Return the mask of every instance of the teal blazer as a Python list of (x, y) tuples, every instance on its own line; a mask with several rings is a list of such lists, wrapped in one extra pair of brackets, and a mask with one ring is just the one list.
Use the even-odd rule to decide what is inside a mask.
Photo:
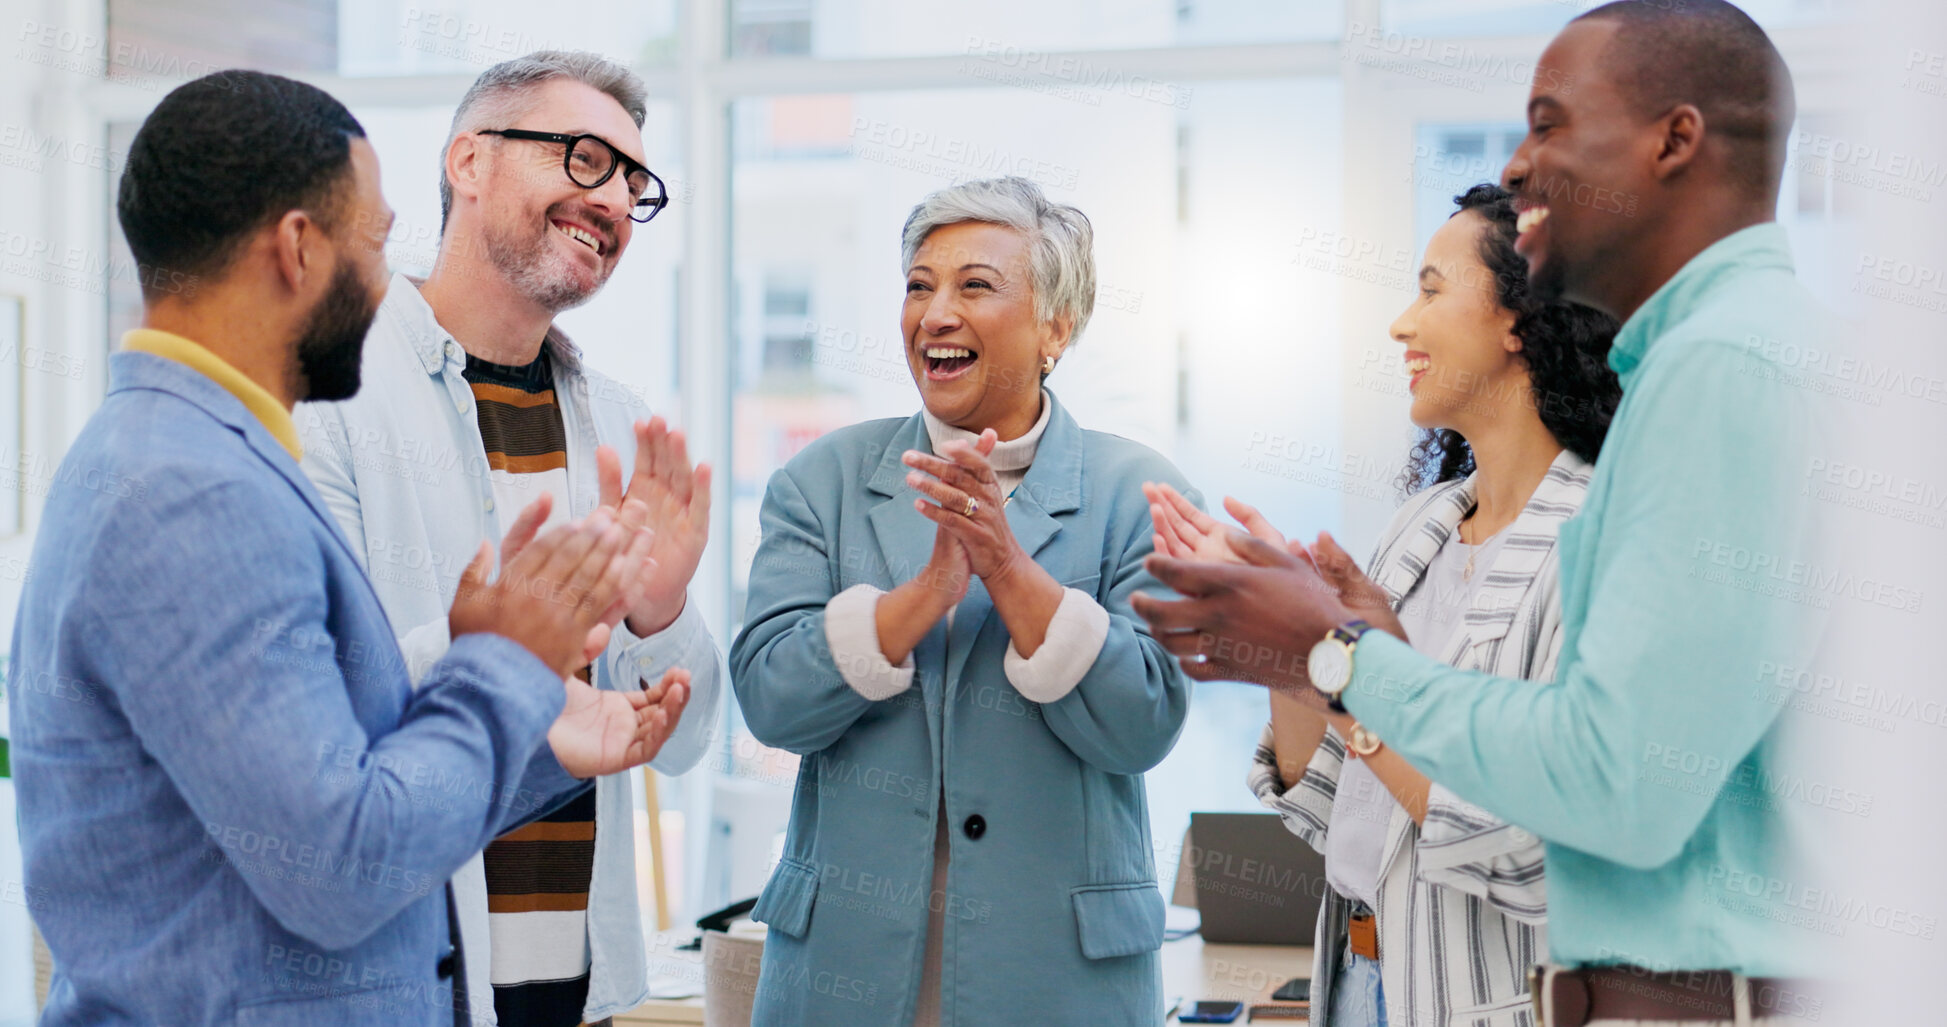
[[(1070, 694), (1046, 706), (1024, 699), (1003, 673), (1008, 634), (978, 578), (951, 620), (938, 623), (915, 649), (914, 686), (889, 700), (870, 701), (843, 683), (825, 636), (825, 605), (839, 592), (863, 581), (889, 591), (927, 564), (936, 528), (914, 510), (901, 453), (932, 450), (921, 416), (864, 422), (818, 439), (771, 478), (762, 510), (763, 538), (751, 572), (745, 625), (731, 651), (732, 680), (746, 723), (758, 740), (802, 755), (785, 852), (752, 915), (770, 926), (755, 1005), (756, 1024), (910, 1025), (922, 971), (929, 909), (944, 918), (942, 1023), (1055, 1022), (1136, 1024), (1159, 1022), (1164, 901), (1156, 883), (1142, 773), (1159, 763), (1175, 742), (1188, 709), (1188, 681), (1128, 605), (1133, 591), (1168, 592), (1141, 568), (1153, 544), (1143, 480), (1164, 481), (1194, 496), (1178, 471), (1158, 453), (1120, 437), (1082, 429), (1056, 402), (1033, 463), (1005, 513), (1020, 545), (1059, 582), (1093, 596), (1110, 614), (1110, 632), (1095, 663)], [(943, 801), (951, 863), (944, 893), (931, 892), (935, 830)]]

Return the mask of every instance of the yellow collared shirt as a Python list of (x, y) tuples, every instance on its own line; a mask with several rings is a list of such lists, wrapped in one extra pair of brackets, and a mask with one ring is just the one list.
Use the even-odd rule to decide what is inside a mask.
[(234, 396), (252, 413), (295, 460), (300, 460), (303, 452), (291, 413), (284, 405), (261, 386), (205, 347), (185, 337), (156, 329), (136, 329), (126, 333), (123, 338), (124, 350), (148, 353), (178, 362), (205, 375)]

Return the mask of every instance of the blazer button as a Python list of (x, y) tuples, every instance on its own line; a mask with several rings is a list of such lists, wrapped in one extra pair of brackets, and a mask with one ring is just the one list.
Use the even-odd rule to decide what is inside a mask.
[(454, 967), (454, 957), (455, 953), (453, 946), (448, 945), (444, 954), (436, 963), (436, 973), (441, 980), (452, 976)]
[(983, 836), (986, 826), (984, 818), (980, 814), (969, 815), (963, 824), (963, 831), (966, 837), (972, 840), (977, 840)]

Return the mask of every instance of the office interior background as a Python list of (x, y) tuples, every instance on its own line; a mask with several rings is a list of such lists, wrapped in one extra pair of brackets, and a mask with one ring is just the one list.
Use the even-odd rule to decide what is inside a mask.
[[(1466, 185), (1495, 178), (1520, 136), (1533, 62), (1551, 35), (1594, 0), (999, 0), (974, 7), (907, 0), (189, 0), (6, 0), (0, 7), (0, 463), (0, 631), (8, 632), (53, 468), (105, 391), (107, 357), (141, 313), (138, 273), (118, 236), (112, 199), (125, 146), (147, 111), (178, 81), (242, 65), (306, 78), (342, 98), (364, 124), (382, 162), (385, 194), (399, 215), (387, 249), (395, 269), (424, 274), (437, 248), (439, 154), (455, 102), (485, 66), (540, 48), (591, 49), (633, 65), (649, 86), (646, 152), (674, 200), (636, 239), (605, 291), (560, 322), (596, 363), (690, 433), (693, 454), (719, 468), (712, 543), (691, 594), (726, 647), (737, 628), (768, 475), (821, 433), (862, 419), (910, 414), (918, 404), (898, 339), (900, 223), (926, 192), (966, 179), (1020, 173), (1093, 219), (1100, 286), (1094, 322), (1050, 382), (1084, 425), (1136, 438), (1171, 457), (1211, 501), (1235, 493), (1301, 535), (1329, 529), (1362, 555), (1387, 521), (1410, 436), (1399, 350), (1385, 328), (1412, 297), (1420, 248)], [(1947, 185), (1939, 172), (1848, 162), (1847, 110), (1856, 103), (1840, 5), (1829, 0), (1751, 0), (1743, 5), (1772, 33), (1796, 75), (1800, 113), (1779, 211), (1806, 280), (1842, 317), (1873, 301), (1854, 289), (1858, 205), (1926, 210)], [(672, 920), (679, 923), (758, 890), (780, 845), (797, 758), (755, 743), (727, 695), (721, 738), (700, 769), (658, 785)], [(1200, 684), (1182, 741), (1148, 779), (1159, 871), (1167, 883), (1191, 810), (1254, 810), (1243, 776), (1266, 711), (1261, 688)], [(0, 1025), (32, 1017), (27, 922), (9, 786), (0, 783)]]

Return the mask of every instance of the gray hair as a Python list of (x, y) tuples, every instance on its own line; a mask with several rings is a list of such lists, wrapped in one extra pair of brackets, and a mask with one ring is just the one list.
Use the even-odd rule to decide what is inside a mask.
[(1052, 203), (1034, 182), (1016, 175), (961, 183), (932, 193), (913, 209), (902, 229), (903, 266), (910, 269), (923, 242), (935, 229), (956, 223), (981, 222), (1006, 226), (1023, 234), (1028, 239), (1034, 314), (1043, 325), (1064, 318), (1072, 319), (1068, 344), (1078, 339), (1092, 314), (1096, 290), (1092, 225), (1077, 207)]
[(532, 108), (532, 90), (543, 83), (564, 77), (579, 81), (613, 97), (640, 128), (646, 119), (646, 88), (640, 78), (627, 67), (593, 52), (542, 50), (493, 65), (481, 74), (467, 90), (456, 109), (446, 143), (442, 150), (440, 192), (443, 232), (452, 204), (451, 184), (445, 173), (445, 155), (456, 137), (488, 128), (507, 128)]

